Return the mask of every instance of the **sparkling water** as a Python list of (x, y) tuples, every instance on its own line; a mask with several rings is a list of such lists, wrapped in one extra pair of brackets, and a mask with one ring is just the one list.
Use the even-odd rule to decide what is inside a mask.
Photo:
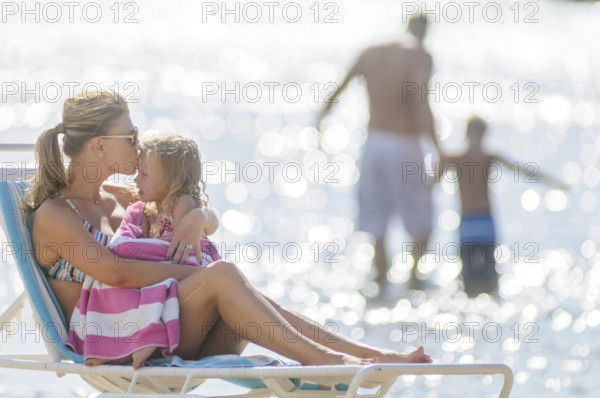
[[(592, 338), (600, 325), (600, 275), (598, 197), (600, 140), (597, 135), (600, 81), (592, 75), (599, 66), (600, 8), (595, 4), (567, 2), (490, 2), (473, 5), (457, 3), (374, 1), (250, 3), (181, 1), (167, 2), (99, 2), (74, 6), (38, 4), (3, 3), (0, 69), (3, 84), (0, 111), (0, 142), (33, 142), (43, 129), (59, 123), (62, 102), (72, 93), (96, 86), (119, 92), (130, 101), (131, 117), (141, 132), (176, 131), (192, 136), (199, 144), (205, 164), (210, 201), (222, 223), (213, 238), (228, 259), (236, 262), (257, 287), (274, 299), (301, 312), (339, 332), (371, 344), (402, 351), (423, 345), (437, 363), (507, 363), (516, 375), (513, 396), (593, 396), (600, 386), (592, 363), (599, 347)], [(389, 241), (391, 290), (382, 298), (373, 299), (372, 238), (355, 230), (361, 146), (366, 142), (367, 100), (362, 79), (352, 82), (324, 124), (326, 130), (320, 145), (315, 123), (325, 101), (366, 46), (399, 38), (407, 17), (417, 10), (428, 11), (430, 26), (425, 43), (434, 60), (430, 99), (442, 148), (452, 154), (465, 149), (465, 119), (476, 113), (490, 122), (484, 147), (517, 164), (561, 179), (570, 189), (532, 181), (512, 168), (502, 168), (490, 188), (499, 247), (496, 251), (500, 281), (499, 295), (469, 299), (460, 290), (460, 265), (453, 242), (458, 240), (459, 208), (457, 186), (447, 177), (434, 187), (435, 218), (432, 251), (418, 267), (429, 283), (426, 293), (408, 295), (404, 285), (414, 264), (405, 253), (407, 236), (399, 220), (392, 220)], [(501, 385), (500, 376), (404, 377), (395, 386), (390, 396), (470, 396), (495, 396)], [(0, 395), (15, 397), (94, 396), (95, 392), (75, 375), (62, 378), (38, 372), (0, 370)], [(23, 289), (13, 264), (5, 264), (0, 294), (3, 309)], [(43, 350), (34, 332), (2, 341), (5, 350)], [(33, 163), (33, 154), (3, 154), (2, 162)], [(239, 389), (214, 382), (208, 388), (216, 394)], [(247, 352), (261, 352), (253, 346)]]

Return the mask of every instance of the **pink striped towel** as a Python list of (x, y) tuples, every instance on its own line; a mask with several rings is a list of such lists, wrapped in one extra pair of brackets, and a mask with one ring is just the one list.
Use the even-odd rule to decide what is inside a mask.
[[(166, 256), (172, 237), (156, 238), (141, 238), (142, 232), (140, 225), (141, 217), (143, 216), (144, 202), (138, 201), (127, 208), (126, 213), (120, 226), (116, 232), (109, 245), (112, 251), (120, 257), (127, 258), (133, 258), (152, 261), (165, 261)], [(204, 266), (208, 264), (221, 259), (216, 247), (211, 241), (206, 238), (202, 238), (200, 242), (201, 249), (200, 258), (193, 252), (191, 251), (184, 264)]]
[[(127, 289), (111, 287), (94, 279), (87, 274), (83, 282), (82, 292), (71, 318), (67, 344), (73, 351), (87, 358), (117, 359), (125, 357), (139, 349), (150, 346), (159, 347), (163, 356), (170, 356), (179, 344), (179, 307), (176, 288), (177, 280), (170, 278), (154, 285), (138, 289)], [(118, 256), (164, 262), (170, 238), (152, 239), (136, 239), (142, 234), (139, 225), (144, 203), (138, 202), (127, 208), (126, 214), (121, 225), (109, 246)], [(188, 257), (186, 264), (203, 266), (221, 258), (215, 246), (203, 237), (201, 262), (192, 254)]]
[(67, 346), (85, 358), (117, 359), (125, 357), (141, 348), (152, 346), (160, 348), (163, 356), (170, 356), (179, 344), (179, 309), (176, 286), (178, 280), (171, 278), (157, 284), (140, 289), (126, 289), (109, 287), (86, 274), (83, 284), (82, 293), (71, 318)]

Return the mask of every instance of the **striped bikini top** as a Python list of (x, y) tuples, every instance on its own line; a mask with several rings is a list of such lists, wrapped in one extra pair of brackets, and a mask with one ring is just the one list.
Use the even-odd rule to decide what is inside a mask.
[[(70, 263), (61, 257), (49, 267), (48, 267), (46, 272), (47, 276), (58, 280), (76, 282), (82, 283), (86, 274), (78, 270)], [(107, 247), (111, 237), (108, 235), (104, 234), (99, 230), (94, 227), (81, 215), (70, 199), (65, 196), (61, 193), (58, 193), (58, 196), (65, 200), (68, 205), (79, 215), (83, 222), (84, 226), (93, 237), (101, 244), (106, 247)]]

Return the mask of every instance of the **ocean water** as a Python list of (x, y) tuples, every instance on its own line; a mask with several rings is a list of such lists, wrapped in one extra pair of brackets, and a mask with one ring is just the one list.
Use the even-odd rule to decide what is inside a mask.
[[(374, 345), (404, 351), (423, 345), (438, 363), (507, 363), (515, 373), (514, 397), (592, 397), (600, 386), (595, 365), (600, 349), (594, 336), (600, 325), (600, 259), (595, 246), (600, 242), (598, 140), (600, 82), (592, 72), (599, 67), (600, 9), (596, 4), (573, 2), (490, 2), (483, 4), (346, 0), (342, 2), (284, 2), (273, 4), (232, 2), (100, 2), (72, 7), (31, 3), (27, 14), (20, 3), (2, 10), (0, 142), (33, 142), (42, 130), (59, 122), (62, 101), (72, 93), (97, 86), (119, 92), (129, 100), (132, 119), (142, 132), (176, 131), (191, 135), (201, 147), (211, 204), (219, 214), (221, 226), (213, 238), (227, 258), (238, 263), (250, 280), (266, 294), (320, 322), (331, 321), (334, 330)], [(315, 123), (327, 97), (365, 46), (397, 39), (404, 28), (403, 20), (417, 9), (428, 10), (431, 24), (425, 43), (434, 58), (431, 103), (442, 148), (452, 154), (465, 149), (464, 128), (468, 116), (478, 113), (490, 123), (484, 146), (533, 172), (550, 174), (567, 184), (568, 191), (557, 190), (556, 185), (535, 182), (511, 168), (503, 168), (490, 186), (498, 239), (499, 295), (468, 299), (460, 290), (460, 265), (455, 252), (459, 211), (457, 187), (448, 177), (435, 186), (435, 226), (430, 253), (419, 267), (429, 283), (425, 293), (408, 295), (404, 286), (413, 263), (405, 254), (407, 237), (400, 220), (392, 220), (389, 240), (391, 289), (383, 299), (373, 300), (370, 263), (373, 254), (370, 237), (356, 230), (356, 190), (368, 116), (363, 81), (354, 80), (324, 124), (326, 131), (320, 147)], [(0, 395), (15, 397), (95, 396), (95, 392), (77, 377), (1, 369)], [(402, 377), (389, 395), (396, 397), (496, 396), (501, 378), (483, 377)], [(22, 289), (15, 267), (10, 262), (2, 265), (5, 277), (0, 280), (0, 308), (5, 308)], [(34, 333), (1, 340), (3, 350), (33, 352), (43, 348)], [(33, 163), (33, 154), (0, 152), (3, 163)], [(207, 387), (212, 394), (238, 390), (215, 382)], [(263, 351), (251, 346), (249, 353)]]

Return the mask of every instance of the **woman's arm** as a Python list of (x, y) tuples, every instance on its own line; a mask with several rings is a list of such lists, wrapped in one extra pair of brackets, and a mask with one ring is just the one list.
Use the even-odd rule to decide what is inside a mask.
[(211, 208), (197, 208), (193, 210), (198, 212), (200, 217), (204, 218), (206, 220), (206, 224), (204, 228), (204, 235), (209, 236), (213, 235), (216, 231), (219, 225), (219, 222), (217, 216)]
[(183, 263), (188, 256), (190, 251), (186, 246), (188, 244), (192, 245), (194, 252), (198, 255), (201, 251), (200, 241), (202, 237), (212, 235), (218, 226), (218, 220), (214, 212), (210, 209), (205, 209), (196, 207), (196, 203), (190, 195), (180, 195), (174, 206), (172, 214), (173, 214), (174, 230), (173, 237), (167, 253), (167, 259), (172, 258), (173, 263)]
[(193, 198), (189, 195), (185, 194), (178, 197), (174, 205), (172, 210), (173, 222), (173, 228), (176, 229), (180, 224), (184, 216), (189, 212), (197, 208), (197, 206)]
[[(34, 241), (38, 260), (42, 264), (48, 264), (59, 256), (72, 264), (79, 270), (110, 286), (126, 288), (141, 288), (164, 280), (171, 277), (180, 280), (196, 272), (197, 268), (184, 265), (161, 263), (120, 258), (98, 242), (92, 236), (84, 227), (79, 217), (66, 206), (61, 206), (52, 200), (48, 200), (36, 211), (34, 230)], [(42, 258), (49, 255), (54, 258)], [(58, 224), (62, 228), (55, 228)]]

